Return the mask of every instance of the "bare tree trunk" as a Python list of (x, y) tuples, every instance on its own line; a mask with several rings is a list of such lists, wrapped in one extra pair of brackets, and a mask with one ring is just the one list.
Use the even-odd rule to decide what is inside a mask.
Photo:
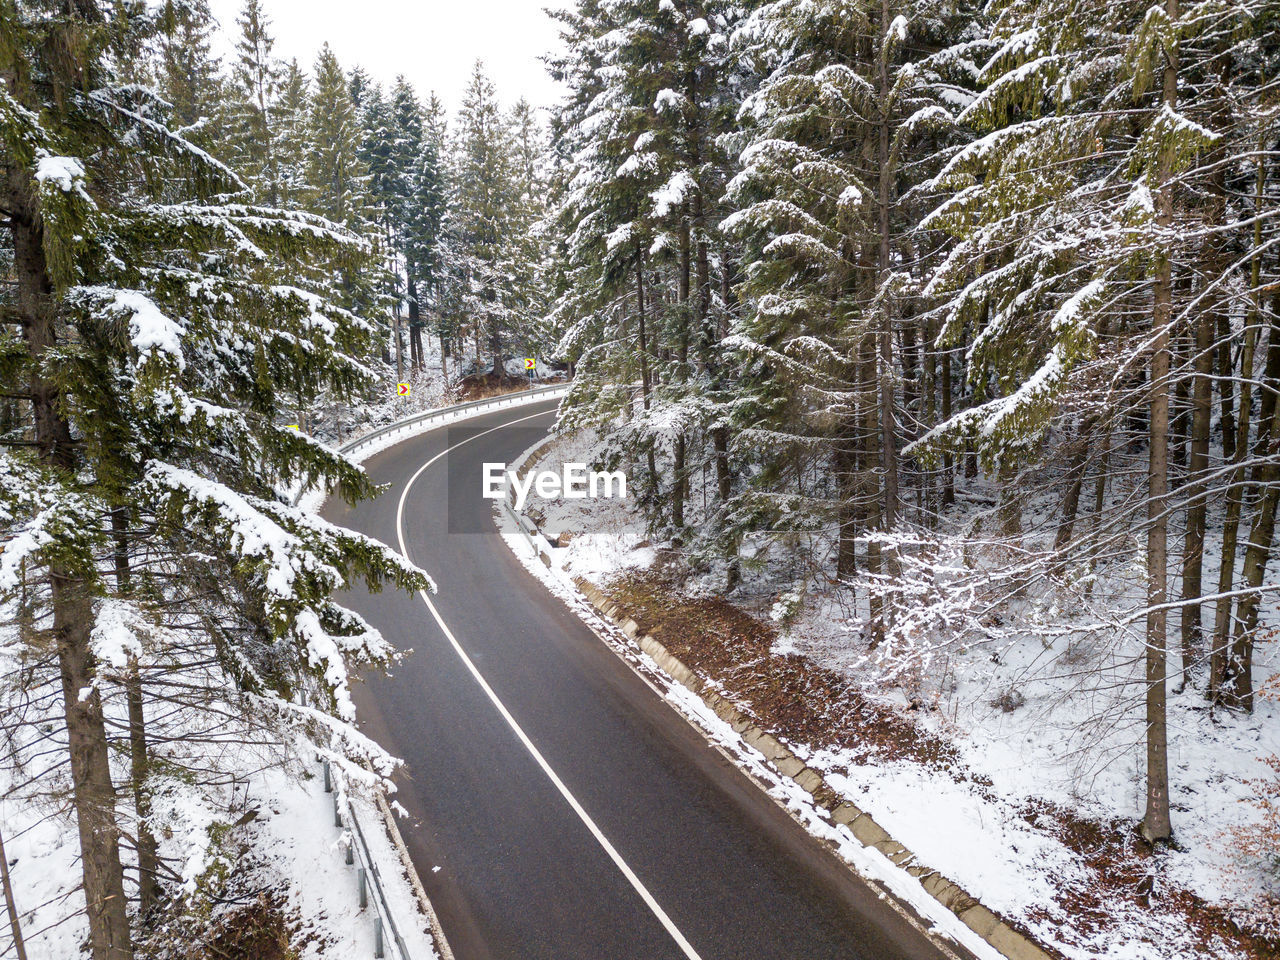
[[(642, 387), (642, 405), (647, 412), (651, 406), (652, 381), (649, 346), (647, 335), (647, 310), (644, 277), (644, 248), (637, 248), (636, 271), (639, 345)], [(646, 442), (646, 462), (651, 483), (657, 488), (658, 480), (653, 441)]]
[(409, 319), (409, 343), (412, 369), (416, 372), (422, 370), (425, 366), (422, 348), (421, 331), (421, 309), (418, 301), (416, 280), (410, 273), (407, 283)]
[(856, 424), (851, 437), (848, 429), (836, 441), (834, 456), (837, 488), (839, 492), (840, 501), (837, 512), (838, 534), (836, 575), (839, 580), (848, 580), (856, 574), (857, 566), (856, 548), (858, 528), (860, 484), (857, 472), (856, 446), (858, 442)]
[(1182, 563), (1181, 653), (1183, 689), (1191, 685), (1194, 665), (1200, 652), (1202, 637), (1202, 613), (1201, 609), (1203, 557), (1206, 526), (1206, 484), (1211, 424), (1213, 339), (1213, 314), (1206, 312), (1198, 320), (1195, 333), (1194, 382), (1192, 389), (1191, 439), (1188, 472), (1189, 481), (1187, 514)]
[[(1261, 280), (1262, 219), (1257, 217), (1254, 227), (1250, 283), (1252, 297), (1240, 359), (1240, 387), (1238, 416), (1230, 421), (1234, 429), (1227, 440), (1228, 408), (1223, 408), (1224, 454), (1233, 464), (1227, 487), (1227, 504), (1223, 527), (1218, 587), (1213, 630), (1208, 698), (1215, 703), (1221, 703), (1222, 687), (1227, 668), (1232, 600), (1229, 595), (1234, 581), (1239, 522), (1245, 493), (1245, 482), (1252, 400), (1252, 381), (1262, 310), (1259, 288)], [(1218, 355), (1227, 357), (1225, 371), (1220, 361), (1218, 372), (1224, 404), (1229, 395), (1225, 382), (1231, 377), (1229, 318), (1226, 318), (1228, 336), (1223, 340), (1220, 320)], [(1256, 213), (1260, 213), (1265, 195), (1267, 164), (1259, 161), (1256, 172), (1254, 201)], [(1268, 349), (1268, 368), (1272, 367), (1273, 353), (1280, 360), (1273, 329), (1272, 341)], [(1268, 430), (1271, 424), (1265, 421), (1264, 426)]]
[(1262, 584), (1270, 554), (1274, 533), (1277, 505), (1280, 500), (1280, 467), (1276, 464), (1280, 456), (1280, 435), (1273, 440), (1269, 452), (1270, 459), (1262, 478), (1263, 494), (1258, 504), (1241, 573), (1242, 585), (1248, 592), (1240, 596), (1237, 606), (1234, 635), (1223, 684), (1223, 703), (1250, 713), (1253, 709), (1252, 655), (1259, 614), (1258, 610)]
[[(60, 668), (75, 812), (79, 831), (84, 891), (94, 960), (131, 960), (133, 953), (125, 896), (108, 747), (100, 695), (95, 685), (95, 665), (89, 644), (93, 620), (92, 601), (85, 584), (63, 564), (54, 560), (49, 566), (53, 614), (53, 628)], [(9, 226), (13, 240), (14, 274), (17, 281), (15, 303), (32, 362), (30, 389), (35, 436), (42, 459), (54, 470), (71, 476), (79, 467), (70, 428), (60, 409), (58, 387), (44, 376), (46, 355), (57, 348), (53, 291), (43, 250), (42, 225), (29, 172), (11, 161), (7, 171)]]
[[(941, 377), (941, 419), (944, 423), (949, 421), (952, 415), (952, 392), (951, 357), (949, 350), (941, 355)], [(954, 467), (952, 455), (949, 448), (943, 454), (943, 482), (942, 505), (953, 505), (955, 500)]]
[(4, 848), (2, 827), (0, 827), (0, 881), (3, 885), (3, 893), (17, 960), (27, 960), (25, 945), (22, 935), (20, 921), (14, 898), (7, 857)]
[[(723, 415), (712, 431), (718, 499), (722, 509), (726, 509), (732, 495), (732, 473), (729, 456), (730, 428)], [(733, 285), (733, 278), (736, 274), (736, 265), (725, 251), (721, 250), (721, 297), (724, 307), (716, 326), (716, 344), (722, 343), (730, 331), (730, 316), (737, 306)], [(737, 534), (731, 531), (724, 538), (727, 565), (726, 590), (731, 591), (739, 584), (741, 576), (739, 551), (741, 542)]]
[[(1139, 832), (1151, 845), (1168, 841), (1172, 837), (1167, 750), (1167, 566), (1167, 523), (1169, 432), (1170, 327), (1172, 308), (1172, 262), (1167, 250), (1158, 251), (1153, 296), (1153, 330), (1156, 340), (1151, 362), (1149, 432), (1148, 553), (1148, 608), (1146, 628), (1146, 735), (1147, 785), (1146, 808)], [(1162, 236), (1171, 236), (1173, 221), (1173, 200), (1167, 170), (1161, 171), (1156, 220)], [(1163, 81), (1163, 100), (1171, 108), (1177, 108), (1177, 49), (1168, 52)], [(1168, 16), (1176, 23), (1178, 16), (1178, 0), (1166, 0)]]
[(1227, 482), (1227, 501), (1223, 527), (1217, 599), (1215, 609), (1208, 696), (1211, 701), (1220, 702), (1222, 683), (1226, 672), (1232, 605), (1230, 594), (1234, 580), (1239, 524), (1244, 496), (1246, 473), (1245, 461), (1249, 450), (1248, 437), (1250, 424), (1252, 395), (1251, 381), (1258, 331), (1256, 314), (1246, 331), (1241, 357), (1241, 382), (1239, 398), (1239, 415), (1236, 419), (1237, 432), (1233, 445), (1233, 468)]
[(403, 342), (401, 328), (401, 313), (398, 301), (393, 309), (395, 346), (395, 357), (398, 382), (404, 382)]
[[(151, 813), (151, 799), (147, 780), (150, 763), (140, 666), (136, 655), (130, 655), (126, 670), (125, 682), (130, 738), (131, 781), (137, 825), (138, 888), (139, 892), (139, 916), (144, 924), (158, 902), (161, 891), (158, 881), (158, 845), (148, 821)], [(130, 589), (131, 573), (128, 546), (128, 516), (123, 508), (114, 508), (111, 515), (114, 544), (114, 564), (117, 587), (122, 596), (127, 596)]]
[(1280, 390), (1280, 321), (1271, 326), (1266, 374), (1264, 378), (1262, 412), (1253, 452), (1262, 462), (1256, 467), (1252, 485), (1258, 492), (1257, 504), (1241, 571), (1241, 588), (1247, 591), (1237, 600), (1232, 642), (1226, 656), (1218, 701), (1227, 706), (1251, 712), (1253, 708), (1252, 663), (1253, 641), (1257, 627), (1260, 592), (1273, 541), (1277, 504), (1280, 494), (1280, 419), (1277, 415), (1276, 397)]
[(1191, 350), (1186, 338), (1180, 334), (1172, 338), (1171, 350), (1172, 354), (1171, 361), (1173, 369), (1179, 373), (1173, 378), (1173, 397), (1171, 409), (1171, 449), (1170, 453), (1171, 485), (1175, 488), (1180, 486), (1187, 472), (1187, 442), (1189, 435), (1188, 425), (1191, 411), (1189, 378), (1182, 373), (1188, 365)]
[[(867, 335), (860, 346), (863, 422), (860, 445), (862, 464), (859, 487), (865, 512), (865, 527), (870, 530), (882, 530), (882, 500), (874, 467), (880, 460), (877, 439), (882, 435), (878, 425), (877, 346), (873, 335)], [(866, 565), (868, 573), (874, 578), (883, 572), (882, 553), (879, 543), (873, 540), (867, 544)], [(871, 591), (869, 601), (869, 615), (877, 633), (877, 641), (883, 630), (883, 608), (879, 592)]]
[(1095, 420), (1089, 420), (1082, 425), (1075, 440), (1075, 449), (1068, 472), (1069, 484), (1064, 500), (1062, 515), (1055, 537), (1054, 551), (1060, 554), (1071, 544), (1087, 469), (1089, 446), (1095, 429)]
[[(1101, 546), (1097, 536), (1102, 524), (1106, 501), (1106, 492), (1112, 444), (1112, 430), (1110, 424), (1104, 432), (1103, 446), (1094, 488), (1094, 500), (1090, 534), (1091, 539), (1089, 568), (1091, 572), (1096, 569), (1098, 556)], [(1089, 591), (1093, 590), (1090, 584)]]
[[(1224, 458), (1230, 460), (1234, 457), (1237, 432), (1235, 420), (1232, 410), (1234, 389), (1232, 375), (1232, 340), (1229, 315), (1224, 311), (1218, 316), (1217, 345), (1218, 381), (1221, 406), (1221, 426)], [(1255, 250), (1261, 246), (1261, 220), (1255, 226)], [(1259, 164), (1258, 179), (1260, 184), (1265, 182), (1265, 164)], [(1257, 197), (1257, 209), (1261, 210), (1261, 185)]]
[[(892, 530), (898, 522), (899, 506), (899, 468), (896, 441), (896, 417), (894, 407), (894, 366), (892, 312), (886, 305), (883, 309), (878, 334), (881, 453), (884, 475), (883, 530)], [(890, 207), (893, 169), (890, 154), (890, 90), (887, 53), (882, 53), (878, 63), (878, 97), (881, 113), (878, 132), (878, 160), (879, 164), (877, 284), (886, 284), (890, 271)], [(885, 36), (890, 28), (890, 0), (882, 0), (880, 29)], [(890, 550), (888, 559), (891, 576), (896, 572), (894, 553)]]
[[(677, 280), (678, 318), (679, 327), (677, 343), (678, 351), (678, 376), (682, 382), (687, 379), (688, 373), (690, 330), (691, 243), (689, 222), (685, 218), (680, 233), (680, 257)], [(673, 457), (672, 522), (678, 537), (685, 524), (684, 506), (687, 498), (686, 455), (686, 435), (682, 430), (675, 439)]]
[(638, 249), (636, 259), (637, 306), (638, 319), (639, 357), (641, 373), (642, 401), (645, 410), (649, 410), (651, 389), (649, 354), (647, 338), (647, 317), (644, 280), (644, 249)]

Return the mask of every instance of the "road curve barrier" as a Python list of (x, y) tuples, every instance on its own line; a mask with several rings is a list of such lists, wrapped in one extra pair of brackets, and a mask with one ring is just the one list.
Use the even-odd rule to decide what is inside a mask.
[(370, 432), (339, 447), (339, 452), (349, 456), (355, 455), (375, 446), (380, 446), (391, 440), (406, 438), (447, 423), (468, 418), (487, 411), (525, 405), (545, 400), (561, 398), (569, 392), (569, 383), (561, 383), (511, 393), (422, 412)]

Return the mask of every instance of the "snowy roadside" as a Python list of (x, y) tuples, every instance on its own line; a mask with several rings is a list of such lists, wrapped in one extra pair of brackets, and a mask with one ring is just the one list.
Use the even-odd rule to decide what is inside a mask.
[[(215, 925), (235, 922), (236, 909), (263, 897), (278, 911), (297, 958), (374, 958), (373, 908), (359, 908), (357, 868), (345, 864), (346, 831), (335, 827), (333, 799), (321, 790), (317, 763), (262, 766), (262, 755), (245, 748), (241, 775), (223, 796), (197, 790), (157, 800), (155, 820), (162, 855), (175, 862), (183, 877), (195, 884), (206, 870), (231, 870), (230, 885), (237, 901), (215, 909)], [(59, 798), (65, 786), (56, 772), (18, 786), (8, 766), (0, 770), (0, 817), (19, 919), (29, 960), (63, 960), (80, 955), (88, 934), (80, 885), (79, 841)], [(381, 876), (411, 960), (429, 960), (438, 956), (428, 926), (376, 813), (365, 801), (355, 800), (373, 853), (384, 865)], [(5, 922), (0, 957), (10, 951), (13, 939)], [(213, 836), (217, 835), (219, 851), (241, 853), (233, 861), (214, 853)], [(229, 815), (234, 819), (229, 828), (218, 825)], [(398, 956), (392, 944), (387, 956)]]
[[(935, 938), (961, 945), (980, 960), (1002, 960), (1002, 955), (979, 937), (954, 914), (928, 895), (916, 880), (878, 851), (859, 844), (847, 827), (835, 823), (794, 780), (781, 775), (767, 759), (689, 689), (672, 679), (651, 656), (640, 650), (595, 610), (573, 583), (568, 573), (555, 559), (550, 568), (541, 560), (540, 549), (505, 508), (495, 507), (495, 522), (502, 537), (522, 565), (585, 621), (665, 699), (797, 819), (813, 835), (831, 844), (839, 855), (865, 879), (908, 906), (929, 925), (923, 929)], [(543, 552), (550, 546), (544, 541), (541, 545)]]
[[(811, 585), (796, 593), (792, 581), (767, 570), (753, 573), (734, 599), (772, 639), (740, 655), (701, 641), (676, 654), (767, 728), (772, 704), (752, 691), (781, 683), (790, 694), (816, 687), (829, 691), (775, 732), (795, 754), (929, 865), (1030, 934), (1073, 960), (1269, 956), (1274, 944), (1242, 933), (1230, 919), (1246, 903), (1245, 892), (1273, 889), (1274, 873), (1236, 850), (1235, 837), (1260, 823), (1253, 782), (1270, 774), (1264, 758), (1280, 751), (1280, 719), (1275, 701), (1262, 699), (1252, 717), (1210, 716), (1197, 694), (1172, 696), (1170, 715), (1178, 846), (1160, 858), (1143, 857), (1120, 816), (1141, 809), (1141, 727), (1128, 683), (1134, 664), (1118, 641), (1055, 629), (1071, 621), (1049, 594), (1028, 598), (1028, 617), (1048, 619), (1055, 627), (1010, 643), (999, 651), (954, 649), (921, 684), (929, 704), (921, 709), (917, 690), (878, 680), (855, 613)], [(574, 577), (602, 586), (647, 630), (667, 618), (694, 626), (720, 601), (704, 580), (661, 585), (665, 557), (620, 500), (536, 502), (530, 511), (547, 537), (552, 570), (529, 560), (526, 540), (508, 537), (528, 566), (571, 603)], [(591, 461), (592, 440), (564, 438), (541, 458), (546, 462)], [(1274, 643), (1259, 645), (1259, 676), (1280, 672)], [(1084, 664), (1104, 666), (1108, 683), (1081, 685)], [(650, 589), (661, 590), (647, 612), (634, 605)], [(781, 605), (792, 608), (783, 625), (768, 619)], [(862, 727), (844, 717), (866, 713)]]

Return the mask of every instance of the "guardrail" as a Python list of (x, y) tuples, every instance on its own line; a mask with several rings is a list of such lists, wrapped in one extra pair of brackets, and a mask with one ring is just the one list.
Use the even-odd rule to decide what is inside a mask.
[(337, 448), (344, 454), (352, 454), (396, 436), (411, 434), (435, 422), (442, 422), (468, 413), (520, 405), (534, 402), (538, 399), (549, 399), (554, 395), (567, 392), (569, 385), (564, 382), (427, 411), (375, 430)]
[[(357, 856), (361, 864), (357, 867), (358, 894), (360, 910), (367, 909), (371, 900), (374, 907), (375, 960), (386, 958), (386, 942), (388, 930), (400, 960), (413, 960), (398, 929), (383, 888), (381, 876), (354, 808), (349, 804), (345, 819), (350, 823), (349, 838), (346, 848), (346, 864), (354, 866)], [(340, 453), (351, 454), (398, 436), (406, 437), (434, 426), (465, 418), (473, 413), (527, 404), (568, 392), (568, 384), (559, 383), (423, 412), (370, 432), (339, 447)], [(329, 762), (323, 761), (323, 781), (325, 793), (334, 793), (334, 823), (336, 828), (346, 829)], [(452, 957), (428, 903), (422, 906), (431, 918), (437, 950), (445, 958)], [(384, 805), (383, 816), (388, 832), (394, 835), (395, 825)], [(303, 491), (294, 497), (295, 504), (301, 499)]]
[[(386, 957), (386, 933), (388, 929), (400, 960), (413, 960), (411, 955), (397, 927), (384, 890), (377, 864), (371, 853), (361, 825), (353, 807), (349, 803), (346, 819), (350, 824), (349, 838), (345, 848), (346, 864), (355, 866), (357, 857), (360, 862), (357, 868), (358, 898), (360, 910), (368, 909), (371, 898), (374, 908), (374, 959), (381, 960)], [(339, 829), (346, 829), (328, 760), (323, 762), (324, 792), (334, 794), (334, 826)], [(372, 899), (370, 895), (370, 881), (372, 881)]]

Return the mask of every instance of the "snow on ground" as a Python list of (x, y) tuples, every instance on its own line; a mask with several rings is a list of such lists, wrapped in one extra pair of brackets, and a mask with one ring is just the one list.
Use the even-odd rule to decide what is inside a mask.
[[(957, 748), (959, 761), (952, 770), (906, 761), (879, 761), (854, 751), (824, 750), (792, 742), (791, 748), (927, 863), (997, 910), (1078, 960), (1143, 960), (1202, 956), (1178, 912), (1136, 911), (1115, 901), (1113, 923), (1098, 934), (1082, 929), (1062, 903), (1097, 879), (1089, 865), (1038, 819), (1035, 809), (1063, 811), (1120, 834), (1143, 814), (1145, 770), (1140, 629), (1105, 610), (1140, 608), (1141, 579), (1125, 565), (1102, 569), (1083, 595), (1081, 584), (1033, 584), (1012, 608), (1031, 625), (997, 645), (949, 646), (908, 695), (900, 679), (885, 683), (867, 652), (858, 609), (799, 575), (802, 603), (782, 631), (776, 653), (795, 652), (852, 680), (877, 703), (889, 705)], [(1170, 676), (1169, 754), (1176, 847), (1151, 864), (1149, 878), (1157, 890), (1187, 890), (1213, 905), (1235, 910), (1262, 892), (1280, 893), (1276, 866), (1240, 856), (1234, 837), (1259, 823), (1255, 779), (1275, 779), (1264, 758), (1280, 753), (1280, 702), (1262, 695), (1250, 716), (1208, 712), (1200, 689), (1177, 693), (1177, 676)], [(551, 550), (558, 569), (603, 585), (622, 572), (649, 567), (658, 555), (640, 520), (623, 501), (531, 500), (528, 510), (554, 544), (564, 535), (568, 545)], [(797, 567), (779, 556), (745, 574), (732, 602), (763, 618), (797, 583)], [(590, 460), (598, 445), (588, 432), (561, 439), (540, 459), (543, 466)], [(1254, 666), (1257, 684), (1280, 673), (1280, 651), (1274, 641), (1258, 643)], [(1280, 622), (1275, 603), (1263, 603), (1263, 636), (1273, 635)], [(715, 591), (716, 571), (688, 583), (689, 594)], [(1029, 527), (1053, 514), (1052, 503), (1027, 509)], [(1217, 575), (1217, 544), (1206, 546), (1205, 571)], [(1177, 615), (1170, 622), (1170, 646), (1176, 643)], [(1178, 654), (1171, 649), (1170, 672), (1176, 673)], [(908, 709), (912, 699), (930, 708)], [(1218, 956), (1234, 955), (1224, 944)]]
[[(252, 885), (283, 889), (286, 909), (301, 921), (299, 957), (357, 959), (374, 957), (373, 908), (359, 909), (356, 867), (345, 864), (344, 831), (335, 827), (332, 797), (323, 793), (318, 779), (304, 780), (275, 767), (246, 776), (240, 791), (242, 804), (257, 815), (243, 835), (252, 845)], [(88, 934), (79, 884), (79, 843), (74, 824), (48, 806), (20, 794), (0, 801), (6, 851), (29, 960), (68, 960), (79, 955)], [(357, 809), (380, 870), (400, 931), (414, 960), (437, 957), (413, 893), (374, 811), (363, 803)], [(0, 791), (7, 794), (11, 785), (6, 771), (0, 771)], [(0, 942), (9, 940), (7, 919)]]
[[(626, 569), (647, 567), (655, 560), (656, 551), (624, 499), (576, 500), (543, 500), (531, 489), (526, 511), (538, 521), (540, 529), (554, 543), (563, 532), (571, 534), (567, 546), (556, 555), (563, 570), (573, 577), (582, 577), (597, 582)], [(545, 465), (559, 472), (559, 463), (586, 463), (590, 468), (597, 445), (587, 433), (558, 440), (550, 455), (529, 466)], [(589, 524), (583, 521), (586, 514), (591, 518)]]

